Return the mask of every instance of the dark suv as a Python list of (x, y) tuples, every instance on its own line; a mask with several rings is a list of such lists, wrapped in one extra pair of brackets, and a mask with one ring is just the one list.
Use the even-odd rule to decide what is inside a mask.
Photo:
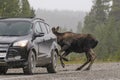
[(4, 74), (7, 72), (8, 68), (23, 68), (23, 72), (26, 74), (33, 74), (34, 72), (35, 67), (43, 67), (47, 68), (48, 73), (55, 73), (56, 71), (57, 56), (56, 52), (57, 48), (56, 37), (52, 34), (50, 26), (43, 20), (38, 18), (8, 18), (6, 19), (0, 19), (0, 74)]

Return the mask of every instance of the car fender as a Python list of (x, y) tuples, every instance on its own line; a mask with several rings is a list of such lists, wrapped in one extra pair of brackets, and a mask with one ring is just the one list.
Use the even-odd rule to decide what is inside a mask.
[(28, 54), (29, 56), (29, 52), (32, 50), (35, 54), (36, 59), (37, 61), (37, 51), (34, 45), (30, 44), (29, 43), (28, 50)]
[[(50, 52), (51, 53), (52, 53), (52, 50), (56, 50), (54, 51), (58, 50), (58, 52), (60, 48), (58, 44), (54, 41), (52, 44), (50, 51)], [(50, 54), (50, 56), (52, 55)]]

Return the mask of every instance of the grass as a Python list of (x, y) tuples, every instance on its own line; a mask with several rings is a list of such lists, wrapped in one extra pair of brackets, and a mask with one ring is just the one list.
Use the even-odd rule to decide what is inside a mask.
[[(82, 64), (86, 61), (84, 60), (72, 60), (68, 61), (69, 62), (64, 61), (65, 64)], [(116, 62), (120, 62), (120, 59), (119, 61), (117, 60), (107, 61), (109, 60), (98, 60), (96, 59), (94, 63), (105, 63)], [(58, 64), (60, 64), (60, 61), (58, 61)]]
[[(86, 60), (85, 54), (77, 54), (73, 53), (68, 56), (66, 57), (70, 60), (68, 62), (64, 61), (65, 64), (83, 64)], [(104, 63), (115, 62), (120, 62), (120, 56), (110, 56), (108, 57), (109, 56), (102, 58), (97, 58), (95, 61), (95, 63), (103, 63), (106, 62)], [(57, 62), (60, 63), (60, 61)]]
[[(65, 64), (80, 64), (85, 62), (86, 60), (85, 56), (83, 55), (85, 54), (77, 54), (71, 53), (68, 57), (67, 55), (67, 59), (69, 59), (69, 61), (68, 62), (64, 61)], [(57, 62), (60, 63), (60, 61)]]

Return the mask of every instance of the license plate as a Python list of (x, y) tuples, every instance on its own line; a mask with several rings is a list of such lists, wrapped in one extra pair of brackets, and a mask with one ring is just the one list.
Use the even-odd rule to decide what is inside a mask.
[(6, 53), (0, 53), (0, 57), (6, 57)]

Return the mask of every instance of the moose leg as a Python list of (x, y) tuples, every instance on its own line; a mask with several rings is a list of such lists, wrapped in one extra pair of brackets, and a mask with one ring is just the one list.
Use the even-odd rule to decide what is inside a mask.
[[(65, 58), (70, 53), (69, 51), (65, 51), (62, 55), (63, 58), (65, 58), (65, 59), (63, 59), (64, 61), (69, 61), (67, 58)], [(66, 59), (66, 60), (65, 60)]]
[(68, 59), (67, 59), (58, 53), (63, 53), (61, 51), (59, 52), (56, 48), (55, 52), (56, 50), (57, 55), (63, 59), (63, 60), (68, 61)]
[(80, 70), (86, 65), (90, 62), (90, 56), (89, 52), (84, 53), (86, 54), (87, 61), (82, 65), (75, 70)]
[[(67, 49), (69, 48), (70, 45), (67, 44), (61, 47), (61, 49), (59, 53), (62, 54), (62, 56), (61, 55), (59, 55), (63, 60), (68, 61), (68, 59), (64, 57), (66, 54), (68, 54), (68, 53), (66, 53)], [(63, 52), (64, 52), (64, 53)], [(63, 53), (63, 54), (62, 53)]]
[(63, 62), (63, 58), (61, 56), (60, 58), (61, 65), (64, 69), (65, 65)]
[[(55, 50), (57, 54), (60, 58), (60, 61), (63, 68), (65, 67), (65, 64), (64, 64), (62, 59), (64, 59), (64, 57), (62, 57), (57, 49)], [(61, 53), (61, 50), (60, 51)]]
[[(62, 57), (60, 57), (60, 62), (61, 62), (62, 67), (64, 68), (65, 67), (65, 64), (63, 63), (63, 60), (68, 61), (68, 59), (65, 58), (69, 54), (69, 52), (65, 52), (62, 54)], [(64, 59), (63, 59), (64, 58)]]
[(96, 58), (96, 56), (93, 50), (91, 48), (90, 50), (89, 54), (90, 52), (90, 56), (91, 60), (90, 58), (90, 63), (89, 66), (84, 70), (90, 70), (91, 67), (93, 63)]
[(60, 52), (61, 54), (64, 50), (65, 51), (62, 55), (62, 57), (60, 54), (60, 61), (63, 68), (65, 67), (65, 63), (64, 65), (63, 60), (68, 61), (68, 59), (64, 57), (68, 55), (65, 55), (69, 53), (66, 53), (66, 51), (69, 47), (69, 45), (65, 45), (61, 48)]

